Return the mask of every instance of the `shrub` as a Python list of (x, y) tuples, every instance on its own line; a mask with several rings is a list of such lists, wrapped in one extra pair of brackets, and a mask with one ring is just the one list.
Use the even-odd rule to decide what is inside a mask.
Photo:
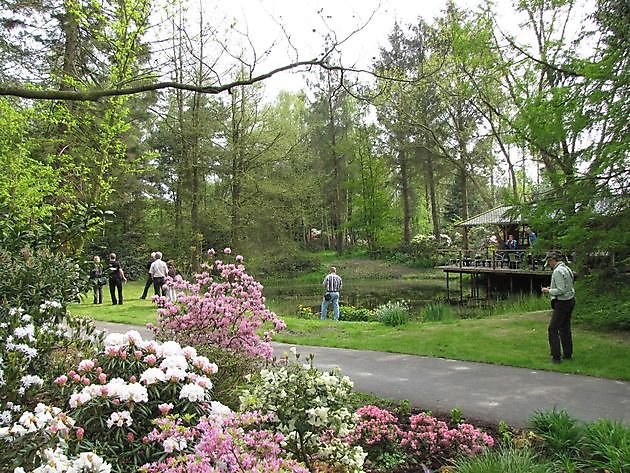
[(260, 358), (245, 357), (240, 354), (233, 351), (212, 345), (203, 345), (196, 347), (199, 355), (202, 355), (212, 360), (221, 368), (217, 373), (213, 375), (213, 397), (234, 410), (237, 410), (239, 406), (239, 397), (241, 392), (245, 387), (246, 379), (259, 373), (263, 363)]
[[(20, 307), (32, 316), (35, 324), (53, 321), (58, 322), (62, 320), (66, 313), (66, 307), (69, 302), (78, 300), (80, 293), (88, 288), (88, 281), (87, 274), (83, 272), (75, 261), (60, 254), (56, 254), (45, 248), (34, 250), (25, 247), (17, 253), (10, 253), (0, 249), (0, 302), (11, 307)], [(55, 301), (61, 305), (58, 311), (37, 312), (42, 301)]]
[(541, 448), (546, 455), (560, 468), (567, 470), (578, 468), (611, 471), (626, 471), (630, 466), (630, 429), (618, 422), (602, 419), (589, 424), (584, 424), (571, 417), (565, 410), (554, 410), (546, 412), (537, 412), (529, 420), (532, 429), (542, 440)]
[(583, 426), (575, 419), (569, 415), (567, 411), (554, 409), (551, 411), (539, 411), (530, 417), (529, 422), (531, 430), (541, 438), (543, 442), (543, 449), (552, 457), (558, 457), (562, 456), (566, 457), (575, 458), (579, 458), (580, 445), (583, 434)]
[(630, 330), (630, 281), (628, 276), (602, 276), (597, 274), (577, 278), (575, 286), (577, 302), (573, 318), (575, 322), (598, 328), (618, 330)]
[(348, 441), (363, 448), (367, 455), (367, 460), (376, 468), (386, 468), (390, 469), (404, 462), (405, 457), (399, 446), (400, 440), (404, 434), (397, 425), (399, 419), (387, 410), (371, 405), (367, 405), (358, 409), (354, 414), (356, 427), (354, 432), (348, 437)]
[(23, 472), (36, 467), (35, 472), (79, 472), (109, 473), (112, 466), (93, 452), (84, 452), (76, 456), (68, 456), (63, 449), (67, 446), (66, 441), (74, 432), (74, 420), (58, 408), (39, 403), (33, 411), (24, 411), (13, 425), (5, 427), (0, 427), (0, 458), (3, 471)]
[[(318, 315), (314, 313), (311, 307), (303, 306), (304, 305), (299, 305), (297, 310), (296, 317), (302, 319), (313, 319), (318, 317)], [(340, 307), (340, 311), (341, 313), (341, 309)]]
[(459, 424), (454, 428), (450, 428), (446, 423), (424, 413), (410, 417), (410, 428), (400, 443), (407, 448), (415, 461), (438, 462), (443, 463), (446, 459), (451, 458), (459, 454), (470, 456), (482, 453), (489, 447), (494, 446), (494, 439), (489, 435), (481, 431), (470, 424)]
[[(214, 345), (250, 357), (271, 360), (273, 353), (270, 341), (275, 330), (283, 330), (287, 325), (266, 307), (261, 284), (245, 272), (242, 256), (237, 255), (235, 264), (229, 264), (217, 259), (212, 265), (203, 265), (204, 273), (194, 275), (195, 280), (192, 284), (178, 276), (173, 280), (167, 277), (167, 285), (174, 287), (178, 293), (175, 301), (164, 297), (158, 298), (159, 306), (157, 327), (152, 327), (158, 339), (175, 340), (184, 344), (197, 345)], [(273, 328), (265, 331), (262, 339), (257, 332), (266, 323), (271, 324)], [(232, 250), (226, 248), (223, 253), (228, 257)], [(208, 255), (214, 257), (214, 250), (209, 250)]]
[(429, 304), (423, 308), (421, 316), (423, 322), (435, 322), (448, 321), (454, 318), (452, 310), (450, 305), (440, 304)]
[[(284, 439), (282, 435), (262, 428), (261, 424), (269, 419), (256, 413), (244, 413), (239, 415), (229, 414), (222, 419), (214, 419), (202, 420), (194, 430), (193, 436), (197, 441), (193, 452), (181, 456), (176, 459), (171, 458), (145, 465), (140, 469), (141, 473), (187, 473), (191, 471), (202, 472), (248, 472), (252, 471), (270, 473), (310, 473), (305, 467), (293, 460), (284, 458), (285, 453), (281, 446)], [(159, 432), (164, 441), (174, 446), (182, 441), (182, 431), (170, 427)]]
[(269, 418), (262, 426), (284, 435), (284, 448), (311, 470), (317, 471), (322, 466), (342, 468), (342, 471), (361, 472), (365, 454), (360, 447), (352, 447), (344, 440), (355, 428), (352, 416), (346, 407), (353, 385), (347, 377), (341, 377), (337, 369), (323, 374), (313, 366), (311, 357), (309, 363), (303, 364), (292, 347), (291, 351), (295, 356), (294, 360), (284, 359), (284, 366), (261, 370), (260, 381), (252, 389), (243, 391), (241, 398), (241, 411), (256, 410)]
[(408, 308), (404, 301), (391, 302), (391, 301), (383, 305), (380, 305), (376, 310), (376, 317), (379, 322), (392, 327), (402, 325), (406, 323), (408, 319)]
[(11, 308), (0, 306), (0, 367), (0, 401), (24, 404), (29, 401), (41, 400), (41, 388), (74, 363), (77, 351), (89, 356), (93, 351), (93, 346), (101, 340), (101, 334), (96, 331), (93, 321), (82, 316), (67, 316), (64, 325), (49, 322), (37, 323), (35, 319), (46, 320), (53, 320), (58, 312), (62, 310), (61, 302), (44, 301), (36, 310), (32, 308), (28, 312), (21, 308)]
[(116, 471), (134, 471), (144, 463), (154, 461), (170, 451), (168, 447), (157, 442), (150, 442), (149, 434), (154, 430), (154, 418), (159, 423), (175, 422), (182, 427), (195, 425), (201, 416), (208, 413), (208, 406), (218, 407), (209, 403), (212, 383), (208, 377), (217, 372), (217, 366), (205, 357), (198, 355), (193, 347), (181, 347), (177, 342), (169, 341), (162, 344), (155, 341), (144, 341), (136, 331), (130, 331), (125, 334), (112, 333), (106, 337), (103, 349), (96, 358), (81, 360), (76, 369), (58, 377), (55, 382), (70, 407), (68, 413), (82, 430), (80, 437), (69, 440), (69, 450), (74, 453), (92, 449), (113, 464)]
[(340, 306), (340, 320), (347, 321), (376, 321), (376, 314), (374, 310), (366, 308), (359, 308), (352, 306), (347, 306), (343, 305), (345, 306)]

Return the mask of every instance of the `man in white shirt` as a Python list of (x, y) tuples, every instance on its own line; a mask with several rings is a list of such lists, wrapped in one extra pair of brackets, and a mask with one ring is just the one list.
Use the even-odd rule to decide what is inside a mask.
[[(562, 262), (562, 256), (555, 252), (550, 252), (546, 257), (546, 262), (553, 270), (550, 287), (543, 287), (541, 292), (551, 295), (551, 306), (553, 310), (551, 319), (548, 328), (548, 336), (552, 359), (552, 363), (557, 364), (563, 359), (568, 360), (572, 359), (573, 346), (572, 342), (571, 323), (571, 317), (575, 304), (574, 275), (570, 268)], [(562, 358), (561, 357), (561, 345), (562, 347)]]
[(149, 273), (153, 280), (154, 290), (156, 295), (161, 296), (167, 296), (163, 287), (165, 278), (168, 274), (168, 267), (166, 263), (162, 260), (162, 252), (155, 252), (155, 261), (150, 265)]

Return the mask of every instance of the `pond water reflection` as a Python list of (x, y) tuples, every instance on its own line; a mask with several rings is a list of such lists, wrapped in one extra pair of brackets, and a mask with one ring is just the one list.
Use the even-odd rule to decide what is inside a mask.
[[(406, 301), (410, 309), (411, 314), (418, 314), (424, 306), (438, 299), (446, 299), (446, 289), (444, 280), (436, 279), (428, 280), (366, 280), (345, 281), (340, 300), (341, 305), (351, 305), (364, 308), (375, 308), (389, 301)], [(268, 306), (279, 315), (294, 315), (299, 305), (310, 307), (317, 313), (322, 301), (323, 290), (319, 284), (295, 284), (288, 281), (281, 285), (265, 285), (264, 292)]]

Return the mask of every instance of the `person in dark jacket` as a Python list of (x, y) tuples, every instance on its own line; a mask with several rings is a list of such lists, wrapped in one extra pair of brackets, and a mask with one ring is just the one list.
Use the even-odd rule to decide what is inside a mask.
[[(127, 281), (123, 270), (119, 261), (118, 261), (115, 253), (111, 253), (109, 256), (108, 266), (109, 280), (109, 289), (113, 306), (117, 304), (122, 305), (123, 303), (123, 281)], [(116, 297), (116, 290), (118, 293), (118, 300)]]
[(93, 258), (94, 265), (90, 273), (89, 277), (93, 290), (94, 295), (93, 300), (93, 304), (102, 304), (103, 294), (102, 288), (105, 283), (106, 279), (103, 274), (103, 268), (101, 264), (100, 256), (95, 255)]
[(147, 272), (147, 278), (143, 292), (140, 298), (141, 299), (146, 299), (149, 289), (153, 284), (153, 279), (149, 271), (152, 264), (155, 260), (155, 252), (151, 252), (151, 257), (146, 266)]

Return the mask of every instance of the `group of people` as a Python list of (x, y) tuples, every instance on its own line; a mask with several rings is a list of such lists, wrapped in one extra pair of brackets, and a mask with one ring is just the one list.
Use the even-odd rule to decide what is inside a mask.
[[(116, 254), (112, 252), (109, 255), (107, 261), (107, 268), (102, 265), (100, 256), (96, 255), (93, 258), (93, 267), (89, 275), (93, 290), (93, 304), (102, 304), (103, 300), (103, 286), (108, 285), (110, 293), (111, 299), (113, 305), (123, 305), (123, 283), (127, 281), (123, 268), (117, 258)], [(170, 286), (165, 287), (165, 280), (167, 276), (174, 278), (178, 273), (172, 260), (167, 263), (162, 260), (163, 255), (160, 251), (151, 253), (151, 258), (147, 265), (148, 276), (141, 299), (146, 299), (149, 288), (153, 285), (155, 295), (168, 297), (171, 300), (175, 298), (175, 289)]]

